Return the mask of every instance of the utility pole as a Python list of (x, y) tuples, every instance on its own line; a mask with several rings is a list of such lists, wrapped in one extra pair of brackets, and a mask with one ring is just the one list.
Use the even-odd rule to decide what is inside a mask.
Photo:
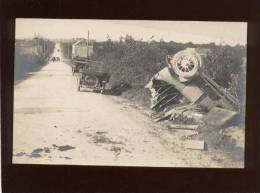
[(46, 42), (47, 40), (46, 44), (47, 42), (46, 46), (46, 50), (49, 55), (49, 41), (47, 39)]
[(67, 48), (68, 53), (67, 54), (69, 60), (70, 56), (70, 45), (69, 42), (67, 47), (68, 49)]
[(70, 45), (68, 43), (68, 60), (70, 57)]
[(87, 44), (87, 59), (89, 56), (89, 31), (88, 29), (88, 33)]
[(46, 54), (46, 49), (45, 44), (45, 42), (46, 44), (45, 39), (43, 39), (43, 54), (45, 58)]

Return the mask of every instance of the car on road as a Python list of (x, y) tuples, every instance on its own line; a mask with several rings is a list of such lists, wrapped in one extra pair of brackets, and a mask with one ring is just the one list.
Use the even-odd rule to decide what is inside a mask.
[(94, 52), (93, 49), (93, 42), (90, 42), (88, 37), (88, 40), (82, 39), (78, 41), (72, 45), (72, 73), (73, 75), (77, 74), (78, 81), (78, 85), (77, 90), (80, 91), (84, 88), (92, 89), (94, 91), (100, 91), (100, 93), (104, 93), (105, 88), (107, 83), (109, 82), (110, 76), (105, 67), (104, 63), (100, 61), (96, 61), (91, 58)]
[(108, 74), (104, 68), (104, 64), (101, 62), (94, 61), (88, 60), (82, 67), (79, 71), (78, 80), (78, 91), (81, 91), (82, 88), (87, 88), (92, 90), (93, 91), (100, 91), (100, 93), (104, 93), (106, 86), (106, 85), (109, 81), (110, 77), (109, 72)]

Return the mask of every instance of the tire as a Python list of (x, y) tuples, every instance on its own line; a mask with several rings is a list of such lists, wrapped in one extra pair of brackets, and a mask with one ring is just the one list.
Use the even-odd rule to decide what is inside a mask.
[(172, 57), (168, 60), (168, 63), (170, 70), (174, 71), (180, 78), (185, 79), (190, 79), (194, 77), (197, 73), (200, 68), (201, 68), (202, 64), (202, 59), (200, 55), (194, 50), (196, 49), (189, 48), (179, 52)]
[(103, 85), (100, 92), (102, 94), (104, 94), (105, 88), (106, 87), (106, 83), (103, 83)]
[(80, 78), (77, 78), (77, 84), (78, 82), (77, 91), (80, 91), (81, 86), (81, 82)]
[(97, 77), (93, 75), (86, 75), (84, 78), (84, 84), (86, 84), (91, 87), (96, 87), (97, 84), (98, 86), (98, 81), (99, 81)]
[(75, 73), (75, 69), (76, 68), (72, 67), (72, 75), (76, 74)]

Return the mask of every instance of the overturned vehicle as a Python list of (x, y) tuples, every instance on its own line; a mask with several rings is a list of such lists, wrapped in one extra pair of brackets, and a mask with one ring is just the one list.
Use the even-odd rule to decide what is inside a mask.
[(209, 125), (218, 126), (223, 126), (229, 124), (236, 119), (239, 113), (240, 107), (238, 99), (230, 94), (227, 90), (219, 85), (202, 71), (204, 63), (205, 52), (202, 49), (188, 48), (173, 55), (166, 56), (166, 62), (168, 66), (163, 69), (153, 76), (150, 82), (145, 86), (151, 90), (151, 108), (157, 112), (154, 117), (156, 121), (166, 120), (170, 120), (179, 125), (174, 125), (177, 127), (181, 127), (184, 123), (188, 127), (195, 124), (205, 123)]

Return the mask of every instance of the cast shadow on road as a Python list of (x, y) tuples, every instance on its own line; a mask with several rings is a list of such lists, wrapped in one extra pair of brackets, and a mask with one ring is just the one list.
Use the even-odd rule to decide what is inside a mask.
[(120, 82), (122, 83), (117, 84), (112, 86), (111, 89), (107, 90), (105, 90), (104, 94), (110, 95), (114, 95), (116, 96), (120, 95), (124, 92), (130, 89), (131, 89), (131, 85), (126, 83)]
[[(131, 85), (130, 85), (126, 83), (121, 83), (114, 85), (110, 88), (112, 89), (106, 89), (101, 93), (104, 95), (110, 95), (117, 96), (121, 95), (121, 94), (129, 89), (131, 89)], [(99, 93), (102, 91), (98, 90), (91, 90), (91, 91), (87, 89), (83, 89), (85, 90), (81, 90), (80, 92), (90, 92)]]
[(45, 61), (43, 63), (32, 66), (30, 66), (21, 70), (15, 66), (14, 75), (14, 85), (16, 85), (22, 82), (27, 79), (28, 79), (32, 76), (33, 76), (34, 73), (39, 71), (49, 62)]

